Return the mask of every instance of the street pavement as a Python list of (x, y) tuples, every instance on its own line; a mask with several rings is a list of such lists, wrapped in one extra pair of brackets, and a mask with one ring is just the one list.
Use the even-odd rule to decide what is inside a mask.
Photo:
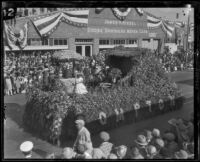
[[(44, 158), (48, 154), (53, 152), (60, 153), (62, 149), (36, 137), (33, 136), (27, 132), (24, 132), (22, 126), (22, 117), (25, 106), (26, 99), (24, 94), (19, 94), (21, 95), (7, 96), (4, 97), (4, 102), (6, 106), (7, 104), (6, 111), (6, 121), (4, 125), (4, 159), (15, 159), (24, 158), (23, 154), (20, 152), (19, 147), (22, 142), (28, 140), (32, 141), (34, 143), (33, 158), (37, 159), (40, 158)], [(183, 94), (186, 98), (185, 102), (182, 109), (164, 114), (159, 116), (135, 123), (121, 127), (108, 131), (109, 135), (110, 133), (111, 140), (116, 146), (121, 145), (125, 145), (130, 146), (134, 144), (134, 139), (136, 139), (137, 135), (142, 132), (146, 129), (151, 130), (154, 128), (160, 128), (161, 134), (169, 128), (169, 124), (166, 122), (172, 118), (181, 117), (188, 119), (191, 112), (193, 112), (194, 107), (193, 96), (193, 72), (186, 71), (188, 72), (177, 72), (169, 73), (169, 77), (176, 82), (178, 86), (182, 89)], [(93, 147), (98, 147), (100, 143), (99, 135), (94, 135), (96, 136), (92, 136)], [(72, 147), (74, 141), (69, 141), (62, 145), (66, 146)]]

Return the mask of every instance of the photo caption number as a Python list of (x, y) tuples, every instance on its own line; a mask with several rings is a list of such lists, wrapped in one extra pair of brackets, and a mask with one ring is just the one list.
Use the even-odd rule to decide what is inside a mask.
[(4, 19), (11, 19), (15, 17), (16, 15), (16, 8), (5, 8), (4, 7), (3, 12)]

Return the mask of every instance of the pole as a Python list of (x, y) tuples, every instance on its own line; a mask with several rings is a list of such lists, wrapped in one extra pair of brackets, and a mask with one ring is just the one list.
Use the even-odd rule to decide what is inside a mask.
[(189, 28), (190, 14), (190, 10), (188, 10), (188, 16), (187, 29), (187, 36), (186, 40), (187, 38), (186, 43), (186, 63), (187, 65), (187, 61), (188, 49), (189, 41), (188, 43), (189, 32)]

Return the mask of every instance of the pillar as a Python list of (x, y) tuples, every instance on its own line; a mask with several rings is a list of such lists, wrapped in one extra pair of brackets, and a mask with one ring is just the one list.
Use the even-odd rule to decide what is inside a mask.
[(69, 38), (68, 41), (68, 49), (74, 51), (76, 51), (75, 40), (75, 38)]
[(95, 38), (94, 41), (93, 46), (92, 55), (95, 55), (99, 53), (99, 38)]

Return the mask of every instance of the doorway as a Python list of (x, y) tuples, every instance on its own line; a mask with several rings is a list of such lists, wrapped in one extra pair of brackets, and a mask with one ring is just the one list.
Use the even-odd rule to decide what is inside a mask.
[(82, 55), (83, 56), (91, 57), (92, 55), (92, 45), (76, 45), (76, 52)]

